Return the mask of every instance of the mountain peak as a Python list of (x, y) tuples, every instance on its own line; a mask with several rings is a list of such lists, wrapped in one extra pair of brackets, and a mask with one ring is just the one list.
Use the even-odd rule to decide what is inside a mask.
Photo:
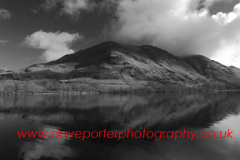
[(186, 58), (190, 58), (203, 59), (210, 59), (202, 55), (191, 55), (189, 56), (184, 57)]
[(107, 41), (99, 44), (100, 45), (117, 45), (115, 44), (119, 45), (120, 44), (114, 41)]
[(101, 43), (95, 46), (94, 47), (94, 48), (98, 47), (102, 47), (101, 48), (103, 47), (106, 48), (104, 47), (109, 48), (113, 48), (122, 46), (122, 45), (116, 42), (112, 41), (107, 41), (102, 43)]

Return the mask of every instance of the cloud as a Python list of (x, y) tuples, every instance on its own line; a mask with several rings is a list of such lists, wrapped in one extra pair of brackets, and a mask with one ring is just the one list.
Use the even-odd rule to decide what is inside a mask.
[(45, 32), (41, 30), (36, 32), (31, 35), (27, 36), (23, 42), (23, 44), (38, 49), (43, 49), (44, 51), (45, 52), (41, 55), (41, 59), (46, 62), (58, 59), (64, 56), (65, 55), (74, 53), (74, 50), (73, 50), (69, 48), (74, 42), (78, 40), (83, 39), (83, 36), (82, 36), (77, 33), (73, 33), (73, 34), (66, 32)]
[(44, 10), (48, 11), (55, 8), (59, 6), (61, 6), (61, 9), (60, 14), (65, 14), (69, 15), (73, 17), (79, 17), (80, 13), (83, 11), (89, 11), (94, 9), (95, 3), (91, 0), (46, 0), (44, 4), (42, 6)]
[(0, 45), (3, 45), (9, 42), (8, 40), (0, 40)]
[(12, 15), (10, 11), (0, 8), (0, 19), (6, 20), (11, 18), (11, 14)]
[[(4, 9), (1, 9), (0, 7), (0, 19), (5, 20), (9, 19), (10, 17), (11, 19), (11, 13), (8, 11)], [(3, 45), (9, 42), (8, 40), (0, 40), (0, 45)]]
[(204, 6), (205, 7), (211, 7), (214, 3), (223, 2), (227, 3), (231, 3), (235, 0), (196, 0), (196, 2)]
[[(228, 13), (222, 13), (220, 12), (215, 15), (210, 15), (209, 8), (213, 4), (222, 0), (218, 0), (170, 0), (153, 0), (149, 1), (143, 0), (119, 0), (116, 15), (117, 18), (112, 20), (109, 26), (105, 30), (105, 35), (110, 39), (125, 43), (140, 44), (148, 44), (157, 46), (179, 56), (187, 55), (200, 54), (217, 60), (227, 65), (233, 64), (240, 67), (240, 63), (234, 63), (240, 60), (240, 29), (240, 4), (235, 6), (232, 12)], [(203, 6), (199, 9), (200, 4)]]

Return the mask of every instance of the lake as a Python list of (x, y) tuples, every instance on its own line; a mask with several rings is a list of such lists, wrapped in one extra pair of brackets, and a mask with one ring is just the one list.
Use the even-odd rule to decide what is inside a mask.
[[(187, 94), (175, 93), (171, 94), (123, 95), (84, 95), (80, 96), (66, 95), (36, 95), (0, 96), (0, 160), (19, 160), (77, 160), (81, 159), (88, 160), (160, 160), (210, 160), (214, 159), (223, 160), (240, 160), (240, 118), (239, 114), (240, 110), (240, 93), (236, 92), (220, 92), (218, 93), (198, 93)], [(124, 131), (128, 130), (137, 131), (141, 131), (145, 129), (149, 131), (181, 131), (185, 130), (197, 132), (198, 134), (202, 131), (215, 131), (218, 138), (195, 138), (192, 140), (188, 138), (180, 138), (176, 140), (165, 137), (160, 140), (156, 140), (147, 138), (126, 138), (119, 140), (112, 138), (89, 138), (84, 140), (70, 137), (64, 138), (19, 138), (17, 132), (20, 131), (46, 131), (51, 132), (59, 130), (62, 131), (101, 131), (105, 129), (109, 131)], [(229, 129), (234, 132), (230, 135), (234, 138), (219, 138), (220, 131), (226, 131)]]

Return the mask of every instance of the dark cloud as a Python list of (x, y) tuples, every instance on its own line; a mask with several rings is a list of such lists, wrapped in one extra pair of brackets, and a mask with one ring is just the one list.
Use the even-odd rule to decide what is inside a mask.
[(80, 17), (82, 12), (85, 11), (92, 11), (95, 7), (95, 1), (91, 0), (45, 0), (43, 4), (42, 3), (41, 8), (45, 10), (46, 11), (50, 11), (53, 9), (60, 8), (60, 10), (58, 13), (61, 15), (66, 14), (64, 15), (68, 15), (74, 18), (78, 18)]

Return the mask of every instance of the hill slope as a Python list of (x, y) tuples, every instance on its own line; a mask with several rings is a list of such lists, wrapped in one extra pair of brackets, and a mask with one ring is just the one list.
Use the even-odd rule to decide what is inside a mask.
[(203, 56), (198, 55), (196, 56), (190, 56), (183, 59), (194, 69), (200, 74), (204, 76), (213, 81), (224, 83), (226, 85), (225, 87), (229, 89), (234, 89), (239, 87), (240, 85), (240, 69), (239, 69), (235, 67), (228, 67), (221, 64), (215, 61), (209, 59)]

